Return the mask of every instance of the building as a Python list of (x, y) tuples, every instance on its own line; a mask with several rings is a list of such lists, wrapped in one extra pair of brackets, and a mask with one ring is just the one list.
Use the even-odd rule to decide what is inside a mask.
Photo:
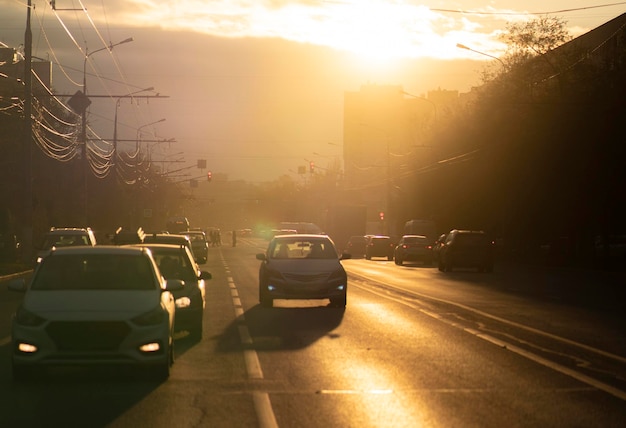
[[(344, 97), (344, 188), (347, 202), (357, 205), (367, 205), (368, 233), (398, 234), (398, 226), (405, 218), (398, 218), (395, 202), (402, 190), (398, 187), (402, 179), (411, 169), (411, 165), (420, 154), (419, 148), (423, 146), (422, 137), (437, 118), (438, 104), (447, 104), (458, 95), (458, 91), (431, 91), (428, 97), (412, 95), (404, 91), (401, 86), (391, 85), (365, 85), (357, 92), (345, 92)], [(437, 98), (439, 102), (431, 101), (431, 97)]]

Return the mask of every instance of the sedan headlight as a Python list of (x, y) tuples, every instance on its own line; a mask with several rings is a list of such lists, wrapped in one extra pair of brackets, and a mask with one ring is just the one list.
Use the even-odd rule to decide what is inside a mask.
[(190, 298), (185, 296), (186, 297), (183, 297), (176, 299), (175, 304), (176, 304), (176, 308), (186, 308), (190, 306), (191, 304), (191, 300)]
[(163, 323), (166, 316), (165, 311), (159, 306), (152, 310), (136, 317), (131, 320), (134, 323), (138, 325), (143, 326), (157, 325)]
[(46, 320), (38, 315), (30, 311), (23, 308), (19, 308), (15, 316), (15, 321), (19, 324), (24, 326), (35, 327), (43, 324)]

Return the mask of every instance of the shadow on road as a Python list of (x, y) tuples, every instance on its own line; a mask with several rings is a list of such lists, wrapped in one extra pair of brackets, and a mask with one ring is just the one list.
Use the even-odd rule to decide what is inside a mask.
[[(269, 351), (278, 350), (300, 349), (307, 347), (323, 337), (336, 337), (331, 333), (342, 321), (346, 309), (327, 306), (305, 307), (283, 307), (265, 308), (258, 305), (245, 312), (246, 324), (253, 339), (253, 345), (247, 345), (257, 350)], [(218, 344), (218, 352), (239, 352), (247, 347), (241, 341), (239, 328), (243, 323), (236, 321), (229, 325), (219, 339)]]

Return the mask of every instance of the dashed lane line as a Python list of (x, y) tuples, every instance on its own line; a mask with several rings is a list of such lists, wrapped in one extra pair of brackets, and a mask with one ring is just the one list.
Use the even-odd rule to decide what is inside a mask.
[[(236, 319), (239, 324), (238, 329), (241, 344), (249, 346), (249, 348), (244, 350), (243, 353), (247, 374), (249, 379), (259, 380), (264, 378), (257, 352), (251, 347), (254, 343), (253, 339), (246, 324), (245, 314), (234, 279), (232, 278), (230, 270), (222, 254), (222, 262), (224, 266), (230, 291)], [(267, 392), (257, 391), (252, 393), (253, 402), (256, 414), (261, 428), (279, 428), (274, 414), (269, 395)]]

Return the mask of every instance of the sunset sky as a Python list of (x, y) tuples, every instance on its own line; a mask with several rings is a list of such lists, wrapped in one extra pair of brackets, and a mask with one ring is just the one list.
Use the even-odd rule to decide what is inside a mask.
[[(81, 89), (84, 54), (131, 37), (135, 41), (89, 56), (87, 94), (120, 95), (150, 87), (169, 98), (120, 102), (118, 126), (120, 138), (133, 139), (142, 125), (142, 139), (175, 139), (176, 143), (164, 143), (152, 148), (156, 158), (183, 160), (167, 167), (171, 170), (195, 164), (197, 159), (207, 159), (208, 168), (215, 173), (227, 173), (230, 178), (254, 181), (271, 180), (294, 171), (309, 158), (320, 165), (341, 154), (343, 91), (356, 91), (366, 83), (401, 85), (408, 93), (423, 94), (436, 88), (465, 91), (480, 83), (478, 72), (490, 57), (455, 47), (459, 42), (492, 56), (501, 56), (505, 48), (497, 39), (508, 22), (532, 19), (544, 14), (564, 18), (574, 38), (626, 12), (626, 3), (589, 0), (515, 1), (434, 0), (430, 1), (390, 0), (233, 0), (225, 1), (185, 0), (56, 0), (54, 11), (48, 1), (32, 0), (33, 55), (53, 61), (54, 90), (65, 95)], [(0, 0), (0, 43), (16, 48), (23, 43), (27, 0)], [(93, 99), (88, 122), (101, 138), (112, 139), (116, 99)], [(190, 178), (207, 172), (191, 169)], [(162, 119), (167, 119), (153, 126), (143, 126)]]

